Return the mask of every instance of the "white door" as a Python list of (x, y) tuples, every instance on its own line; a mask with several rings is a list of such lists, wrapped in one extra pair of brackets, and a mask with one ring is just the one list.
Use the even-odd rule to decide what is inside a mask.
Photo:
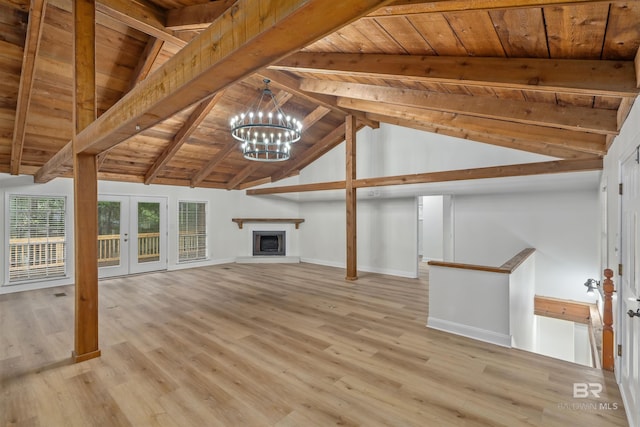
[(623, 190), (621, 209), (622, 220), (621, 241), (621, 256), (623, 268), (619, 290), (620, 305), (622, 321), (620, 327), (622, 350), (620, 379), (621, 390), (631, 427), (640, 427), (640, 317), (633, 315), (640, 307), (640, 179), (640, 153), (636, 151), (625, 160), (621, 167)]
[(167, 225), (166, 221), (167, 209), (166, 198), (117, 196), (100, 195), (98, 205), (98, 262), (100, 278), (117, 276), (152, 271), (163, 270), (167, 268)]

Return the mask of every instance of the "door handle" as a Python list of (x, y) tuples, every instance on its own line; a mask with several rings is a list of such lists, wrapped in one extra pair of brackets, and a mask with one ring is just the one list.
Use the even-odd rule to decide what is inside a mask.
[(627, 313), (631, 318), (636, 317), (640, 317), (640, 308), (634, 312), (633, 310), (629, 310)]

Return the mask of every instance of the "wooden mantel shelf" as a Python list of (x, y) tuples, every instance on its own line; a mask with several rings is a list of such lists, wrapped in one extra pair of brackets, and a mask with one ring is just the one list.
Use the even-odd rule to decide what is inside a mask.
[(291, 223), (295, 224), (295, 228), (299, 230), (299, 225), (306, 220), (299, 218), (232, 218), (232, 221), (238, 224), (239, 229), (243, 229), (243, 223), (248, 222), (254, 222), (275, 223)]

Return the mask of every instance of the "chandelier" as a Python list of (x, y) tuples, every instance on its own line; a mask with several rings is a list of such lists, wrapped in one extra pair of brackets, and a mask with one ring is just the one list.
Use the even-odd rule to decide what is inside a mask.
[(265, 86), (255, 103), (245, 112), (232, 118), (230, 122), (232, 136), (241, 143), (241, 149), (244, 157), (249, 160), (271, 162), (286, 160), (290, 158), (292, 144), (300, 140), (302, 128), (301, 122), (284, 113), (277, 103), (273, 93), (269, 87), (270, 79), (263, 79)]

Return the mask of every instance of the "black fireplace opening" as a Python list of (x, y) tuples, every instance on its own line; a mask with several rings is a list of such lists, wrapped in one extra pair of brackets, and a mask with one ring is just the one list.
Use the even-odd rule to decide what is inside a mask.
[(282, 256), (286, 255), (285, 244), (285, 231), (253, 231), (253, 256), (260, 256), (269, 255), (278, 256)]

